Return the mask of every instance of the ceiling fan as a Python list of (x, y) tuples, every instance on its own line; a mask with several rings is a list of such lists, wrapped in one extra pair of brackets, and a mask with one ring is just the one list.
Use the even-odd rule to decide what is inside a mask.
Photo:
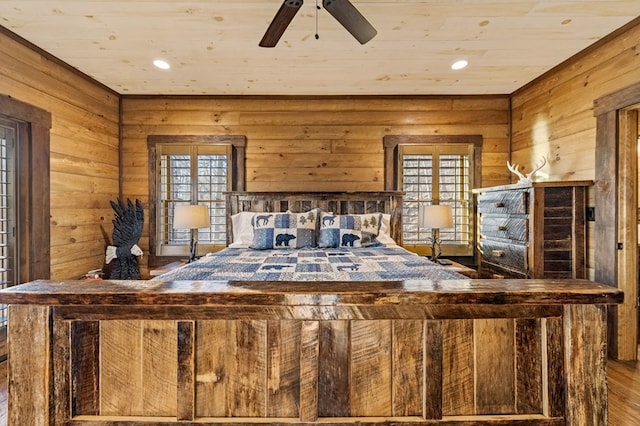
[[(378, 32), (355, 7), (349, 0), (322, 0), (323, 7), (350, 33), (362, 44), (364, 44), (371, 40)], [(260, 47), (274, 47), (278, 42), (284, 32), (291, 22), (303, 3), (303, 0), (285, 0), (277, 12), (259, 44)]]

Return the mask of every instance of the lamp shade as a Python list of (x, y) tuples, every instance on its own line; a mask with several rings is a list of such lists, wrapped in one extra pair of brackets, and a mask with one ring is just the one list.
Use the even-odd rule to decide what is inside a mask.
[(445, 228), (449, 228), (453, 227), (452, 208), (448, 205), (426, 205), (421, 208), (420, 219), (420, 226), (424, 228), (438, 229)]
[(187, 229), (204, 228), (210, 226), (209, 214), (207, 206), (203, 205), (176, 205), (174, 213), (173, 228), (176, 229)]

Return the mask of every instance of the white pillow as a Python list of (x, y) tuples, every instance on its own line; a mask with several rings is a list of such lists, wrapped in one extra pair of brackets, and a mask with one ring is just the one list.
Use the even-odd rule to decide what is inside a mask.
[(397, 245), (397, 243), (391, 238), (390, 233), (390, 214), (382, 214), (382, 218), (379, 233), (375, 238), (375, 240), (385, 245)]
[(232, 227), (233, 237), (232, 242), (228, 247), (237, 248), (248, 248), (251, 244), (253, 240), (253, 227), (252, 222), (253, 216), (257, 213), (251, 212), (240, 212), (231, 216), (232, 222)]

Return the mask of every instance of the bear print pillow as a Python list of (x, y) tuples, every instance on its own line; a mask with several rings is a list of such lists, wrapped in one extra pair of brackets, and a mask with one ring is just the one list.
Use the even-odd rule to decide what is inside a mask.
[(377, 243), (375, 239), (379, 232), (382, 214), (378, 213), (366, 214), (336, 215), (329, 213), (321, 212), (320, 217), (320, 225), (318, 241), (318, 246), (325, 248), (352, 247), (368, 247)]
[(314, 209), (303, 213), (258, 213), (254, 215), (252, 220), (253, 232), (253, 239), (250, 247), (254, 249), (288, 249), (316, 247), (317, 222), (319, 211), (318, 209)]

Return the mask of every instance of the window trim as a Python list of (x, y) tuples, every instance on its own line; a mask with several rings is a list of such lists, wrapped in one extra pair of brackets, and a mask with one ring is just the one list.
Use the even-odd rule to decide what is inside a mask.
[(156, 165), (157, 165), (158, 145), (216, 145), (229, 147), (231, 154), (231, 162), (230, 191), (245, 191), (245, 159), (246, 139), (245, 135), (149, 135), (147, 139), (149, 158), (149, 206), (148, 210), (149, 224), (149, 265), (156, 265), (184, 258), (184, 256), (161, 255), (157, 254), (157, 199), (159, 192)]
[[(481, 167), (482, 145), (483, 140), (482, 135), (385, 135), (383, 139), (385, 166), (385, 190), (396, 191), (400, 189), (401, 168), (400, 159), (401, 151), (400, 147), (409, 146), (438, 146), (460, 144), (473, 145), (472, 171), (470, 192), (473, 187), (481, 187)], [(475, 204), (470, 196), (470, 210), (471, 242), (472, 246), (476, 240), (477, 232), (475, 224)], [(459, 256), (471, 257), (466, 254), (461, 254), (455, 250), (455, 246), (443, 246), (443, 250), (447, 256)], [(425, 245), (404, 245), (409, 250), (425, 254), (428, 247), (425, 241)]]
[(51, 113), (35, 106), (17, 100), (8, 95), (0, 95), (0, 110), (6, 118), (19, 121), (16, 151), (17, 158), (18, 210), (17, 214), (19, 255), (20, 283), (40, 279), (50, 279), (51, 269), (50, 214), (50, 130), (52, 126)]

